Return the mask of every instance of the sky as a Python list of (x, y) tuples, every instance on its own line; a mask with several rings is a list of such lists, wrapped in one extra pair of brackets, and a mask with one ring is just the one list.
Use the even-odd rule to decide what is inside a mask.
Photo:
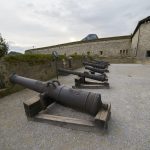
[(48, 46), (76, 41), (79, 41), (89, 34), (97, 34), (99, 38), (114, 36), (127, 35), (132, 34), (139, 20), (140, 20), (150, 15), (150, 0), (0, 0), (0, 32), (3, 38), (8, 42), (10, 51), (24, 52), (24, 50), (41, 47)]

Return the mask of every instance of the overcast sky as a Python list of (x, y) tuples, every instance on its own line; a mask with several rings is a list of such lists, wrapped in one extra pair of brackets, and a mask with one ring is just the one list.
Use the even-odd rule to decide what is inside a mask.
[(150, 15), (150, 0), (0, 0), (0, 32), (2, 35), (8, 42), (10, 46), (10, 50), (22, 52), (27, 49), (34, 47), (48, 46), (63, 43), (81, 40), (83, 38), (88, 34), (93, 33), (97, 34), (99, 38), (104, 37), (110, 36), (127, 35), (133, 33), (138, 21)]

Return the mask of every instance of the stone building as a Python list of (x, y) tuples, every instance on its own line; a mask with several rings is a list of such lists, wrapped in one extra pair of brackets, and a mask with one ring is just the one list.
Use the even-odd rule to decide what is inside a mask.
[(97, 39), (88, 41), (80, 41), (67, 43), (44, 47), (33, 49), (26, 50), (25, 53), (35, 53), (50, 54), (53, 52), (51, 51), (56, 51), (60, 54), (63, 54), (70, 55), (74, 53), (81, 54), (85, 54), (85, 55), (89, 53), (92, 55), (97, 55), (103, 57), (135, 57), (139, 59), (145, 59), (149, 57), (150, 59), (150, 41), (149, 43), (150, 37), (150, 16), (146, 18), (138, 22), (138, 23), (133, 33), (134, 34), (129, 35), (112, 37), (102, 38)]

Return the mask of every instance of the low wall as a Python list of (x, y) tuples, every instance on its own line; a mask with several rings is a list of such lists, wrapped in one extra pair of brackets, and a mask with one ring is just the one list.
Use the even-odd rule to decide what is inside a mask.
[(95, 59), (98, 59), (103, 61), (107, 61), (114, 64), (123, 63), (136, 63), (136, 58), (130, 57), (100, 57), (102, 58), (98, 57), (100, 58), (95, 57)]
[[(16, 85), (12, 85), (9, 81), (9, 77), (12, 73), (16, 73), (16, 74), (30, 78), (31, 78), (44, 81), (49, 80), (54, 77), (56, 76), (56, 72), (55, 63), (54, 61), (46, 61), (41, 63), (35, 64), (37, 63), (33, 64), (28, 62), (8, 62), (3, 59), (4, 60), (0, 60), (0, 77), (3, 82), (5, 85), (5, 89), (0, 89), (0, 97), (2, 97), (9, 94), (17, 91), (23, 89), (21, 86)], [(82, 61), (80, 60), (72, 60), (71, 64), (72, 68), (70, 69), (74, 69), (79, 68), (82, 66)], [(58, 67), (62, 67), (69, 68), (69, 64), (67, 60), (65, 63), (61, 60), (57, 61)]]

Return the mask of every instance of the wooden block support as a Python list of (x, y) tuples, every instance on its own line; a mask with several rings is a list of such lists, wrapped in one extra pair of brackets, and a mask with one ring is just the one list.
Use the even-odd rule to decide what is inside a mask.
[(42, 109), (42, 106), (38, 96), (36, 96), (28, 100), (23, 103), (24, 105), (25, 112), (27, 117), (32, 117), (39, 113)]
[(108, 109), (106, 110), (103, 109), (98, 112), (95, 118), (96, 122), (97, 121), (107, 122), (110, 116), (111, 112), (110, 113), (111, 108), (111, 104), (109, 104), (108, 107)]
[[(41, 101), (38, 96), (36, 96), (30, 99), (25, 102), (24, 103), (24, 107), (26, 115), (29, 120), (32, 118), (33, 118), (40, 121), (40, 120), (56, 122), (71, 124), (92, 127), (96, 126), (96, 122), (104, 123), (105, 126), (107, 126), (107, 122), (109, 119), (111, 112), (111, 104), (110, 106), (109, 104), (107, 109), (101, 109), (97, 114), (95, 117), (95, 121), (93, 120), (86, 120), (75, 118), (73, 118), (61, 116), (47, 114), (47, 109), (46, 109), (42, 111), (43, 107)], [(52, 101), (50, 101), (50, 104), (46, 103), (46, 107), (48, 105), (49, 108), (56, 103)], [(45, 98), (44, 100), (46, 100)]]

